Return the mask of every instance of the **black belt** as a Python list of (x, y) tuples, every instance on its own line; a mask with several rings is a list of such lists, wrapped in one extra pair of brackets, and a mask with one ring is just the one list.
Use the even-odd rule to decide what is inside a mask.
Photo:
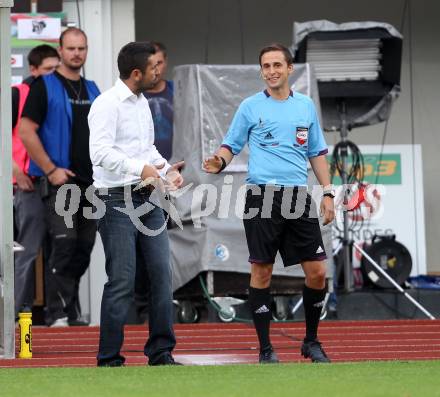
[[(134, 185), (129, 185), (109, 188), (107, 189), (108, 193), (124, 193), (129, 189), (132, 193), (147, 194), (151, 194), (153, 191), (155, 187), (152, 185), (147, 185), (137, 189), (138, 184), (132, 184)], [(98, 191), (100, 190), (99, 188)]]

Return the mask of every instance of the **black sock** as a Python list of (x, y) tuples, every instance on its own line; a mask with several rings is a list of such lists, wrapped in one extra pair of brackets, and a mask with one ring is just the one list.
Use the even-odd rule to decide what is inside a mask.
[(269, 332), (270, 330), (270, 321), (272, 316), (270, 308), (270, 288), (260, 289), (249, 287), (249, 297), (248, 301), (259, 341), (261, 351), (271, 347)]
[(321, 290), (315, 289), (310, 288), (304, 285), (303, 292), (303, 302), (305, 315), (306, 329), (306, 334), (305, 341), (311, 341), (317, 339), (317, 333), (322, 307), (323, 306), (326, 292), (326, 288)]

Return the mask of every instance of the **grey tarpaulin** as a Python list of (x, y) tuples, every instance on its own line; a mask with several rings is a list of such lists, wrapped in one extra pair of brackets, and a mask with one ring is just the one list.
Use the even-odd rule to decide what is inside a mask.
[[(183, 225), (183, 230), (177, 227), (170, 230), (171, 249), (174, 277), (174, 289), (181, 287), (204, 270), (249, 273), (248, 253), (242, 221), (238, 215), (242, 213), (240, 206), (244, 201), (244, 189), (248, 155), (247, 148), (235, 158), (226, 171), (218, 175), (206, 174), (201, 167), (202, 159), (215, 151), (221, 142), (238, 106), (243, 99), (266, 88), (261, 78), (258, 65), (183, 65), (175, 68), (173, 161), (185, 160), (186, 166), (183, 172), (185, 184), (191, 186), (188, 191), (173, 200), (179, 212)], [(298, 63), (291, 78), (290, 83), (294, 89), (310, 96), (318, 103), (317, 85), (308, 65)], [(303, 273), (299, 266), (284, 269), (278, 257), (273, 274), (302, 277)], [(331, 251), (330, 229), (326, 228), (326, 249)]]
[[(356, 100), (355, 105), (347, 107), (347, 119), (350, 128), (372, 125), (382, 122), (388, 119), (394, 102), (400, 94), (400, 86), (396, 85), (382, 98), (360, 98)], [(391, 36), (402, 39), (402, 35), (391, 25), (386, 23), (369, 21), (361, 22), (351, 22), (339, 24), (334, 23), (327, 20), (316, 20), (299, 23), (294, 21), (293, 30), (293, 40), (291, 49), (294, 54), (302, 40), (306, 38), (309, 33), (318, 32), (325, 32), (346, 31), (379, 28), (386, 30)], [(323, 113), (323, 128), (328, 131), (339, 130), (341, 122), (341, 117), (336, 105), (336, 100), (331, 99), (321, 104)]]

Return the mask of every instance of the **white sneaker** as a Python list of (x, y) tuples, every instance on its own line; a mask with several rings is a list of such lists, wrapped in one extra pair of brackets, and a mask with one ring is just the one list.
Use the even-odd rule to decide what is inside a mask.
[(50, 325), (50, 327), (67, 327), (69, 326), (68, 321), (68, 317), (64, 317), (57, 319), (55, 322)]

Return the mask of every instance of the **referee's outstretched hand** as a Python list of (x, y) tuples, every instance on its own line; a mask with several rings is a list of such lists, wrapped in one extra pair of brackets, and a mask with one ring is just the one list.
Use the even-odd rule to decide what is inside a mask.
[(334, 202), (333, 198), (326, 196), (325, 195), (322, 199), (320, 207), (321, 216), (323, 217), (323, 225), (327, 225), (333, 221), (335, 217)]
[(212, 156), (207, 158), (203, 161), (202, 167), (205, 172), (210, 173), (218, 173), (220, 170), (222, 166), (222, 161), (220, 157), (220, 156), (216, 155), (216, 154)]
[(167, 172), (166, 176), (167, 186), (168, 190), (173, 191), (178, 189), (182, 186), (184, 181), (182, 176), (180, 172), (180, 170), (184, 167), (185, 163), (184, 161), (179, 161), (171, 166)]

